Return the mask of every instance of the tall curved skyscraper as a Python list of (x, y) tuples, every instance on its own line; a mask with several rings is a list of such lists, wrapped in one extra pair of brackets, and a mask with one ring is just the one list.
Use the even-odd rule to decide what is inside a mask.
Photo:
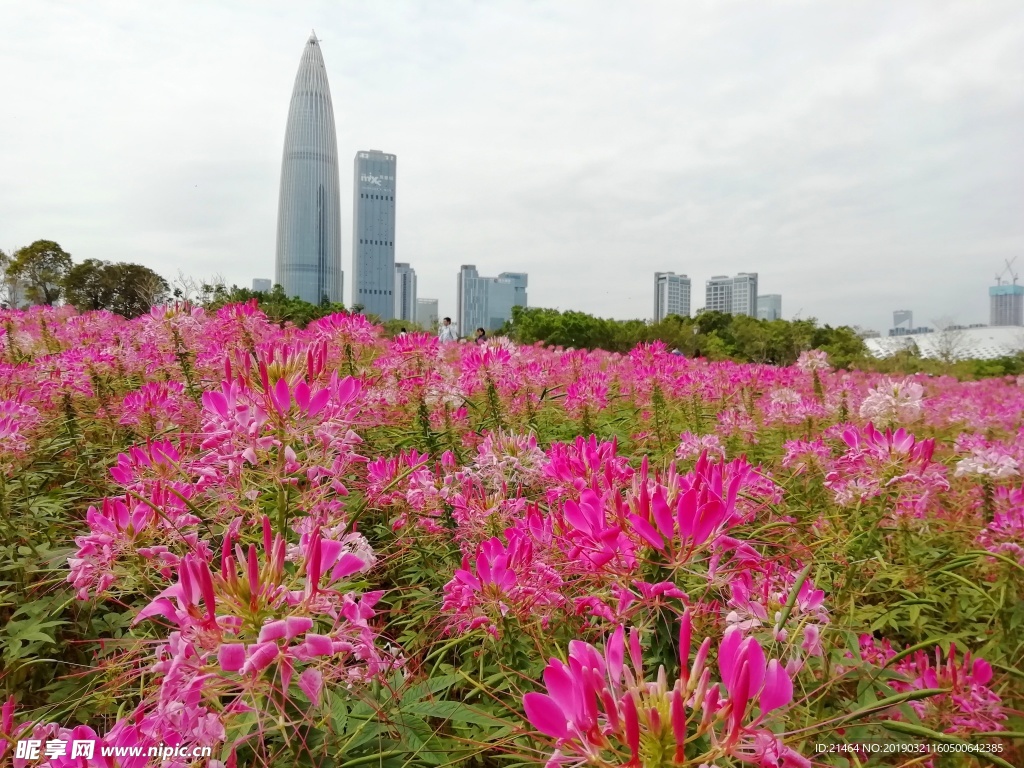
[(307, 42), (300, 63), (292, 94), (285, 137), (281, 176), (278, 219), (275, 278), (287, 294), (317, 304), (324, 300), (342, 302), (343, 274), (341, 263), (341, 233), (338, 153), (332, 103), (326, 71), (318, 40), (313, 32)]

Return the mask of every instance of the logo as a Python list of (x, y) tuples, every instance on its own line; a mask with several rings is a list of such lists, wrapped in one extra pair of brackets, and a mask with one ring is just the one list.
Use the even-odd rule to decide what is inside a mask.
[(383, 176), (375, 176), (367, 174), (363, 174), (359, 177), (361, 181), (380, 187), (382, 184)]

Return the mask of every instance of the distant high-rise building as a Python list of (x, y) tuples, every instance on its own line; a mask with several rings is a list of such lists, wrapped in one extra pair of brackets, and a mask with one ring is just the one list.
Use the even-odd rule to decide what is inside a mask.
[(476, 296), (476, 282), (480, 278), (475, 265), (461, 265), (457, 280), (457, 291), (456, 298), (457, 302), (455, 323), (457, 332), (463, 333), (465, 319), (472, 313), (476, 314), (478, 310), (472, 303), (480, 303)]
[(512, 306), (527, 306), (527, 293), (528, 277), (526, 273), (502, 273), (496, 277), (481, 277), (473, 265), (463, 265), (460, 270), (457, 283), (457, 313), (458, 333), (464, 336), (472, 335), (476, 328), (483, 328), (487, 331), (497, 330), (512, 317)]
[(416, 322), (417, 306), (417, 280), (415, 270), (407, 263), (396, 263), (394, 285), (395, 296), (394, 309), (394, 318), (412, 322)]
[(757, 296), (757, 318), (760, 320), (777, 320), (782, 318), (782, 311), (781, 306), (782, 302), (782, 298), (780, 294), (769, 294)]
[(258, 292), (269, 292), (272, 290), (273, 286), (272, 280), (268, 279), (253, 279), (252, 284), (252, 290)]
[(1024, 326), (1024, 286), (1013, 284), (1002, 284), (989, 287), (990, 305), (990, 326)]
[(656, 272), (654, 283), (654, 322), (659, 322), (671, 314), (686, 317), (690, 317), (691, 295), (691, 280), (685, 275), (677, 275), (673, 272)]
[(343, 286), (338, 159), (333, 109), (326, 71), (318, 40), (314, 33), (307, 41), (293, 88), (285, 137), (280, 187), (276, 252), (275, 282), (283, 287), (286, 294), (316, 304), (323, 301), (342, 302)]
[(438, 299), (422, 298), (418, 298), (417, 302), (416, 323), (427, 330), (434, 330), (439, 321), (438, 304)]
[(706, 298), (705, 307), (706, 311), (716, 311), (736, 315), (757, 316), (758, 273), (738, 273), (735, 277), (721, 276), (715, 276), (706, 282)]
[(732, 304), (732, 278), (725, 276), (714, 276), (706, 282), (705, 311), (731, 312)]
[(913, 328), (913, 312), (910, 310), (897, 310), (893, 312), (893, 330), (901, 330), (908, 331)]
[(359, 151), (355, 157), (354, 190), (352, 297), (353, 305), (362, 305), (364, 313), (378, 315), (382, 320), (393, 319), (395, 310), (395, 230), (396, 156), (376, 150)]

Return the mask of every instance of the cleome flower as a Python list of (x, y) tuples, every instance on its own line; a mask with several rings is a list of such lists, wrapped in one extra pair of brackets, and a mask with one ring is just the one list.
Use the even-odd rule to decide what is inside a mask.
[[(860, 640), (861, 656), (870, 663), (879, 666), (892, 665), (892, 669), (903, 677), (887, 681), (894, 691), (901, 692), (945, 687), (949, 692), (908, 703), (926, 725), (949, 734), (969, 734), (973, 732), (990, 732), (1004, 730), (1007, 714), (1003, 708), (1001, 698), (988, 686), (993, 678), (992, 667), (986, 660), (972, 657), (969, 652), (958, 658), (956, 644), (951, 644), (947, 654), (937, 645), (932, 653), (919, 650), (891, 664), (897, 654), (886, 641), (878, 643), (869, 635), (861, 635)], [(887, 716), (892, 719), (900, 719), (900, 715), (894, 711)]]
[(678, 674), (671, 682), (663, 666), (651, 682), (645, 679), (639, 631), (619, 626), (606, 641), (604, 652), (583, 641), (570, 641), (568, 663), (552, 658), (542, 674), (547, 693), (527, 693), (522, 701), (528, 721), (541, 733), (554, 740), (556, 748), (547, 765), (569, 764), (599, 766), (622, 765), (643, 768), (709, 764), (719, 758), (730, 756), (764, 765), (779, 765), (764, 760), (782, 758), (802, 767), (811, 765), (763, 726), (792, 700), (792, 681), (777, 660), (766, 661), (762, 648), (754, 638), (743, 638), (738, 629), (729, 630), (719, 644), (718, 661), (721, 683), (711, 683), (711, 669), (706, 664), (713, 641), (706, 637), (691, 661), (691, 618), (688, 610), (681, 617), (678, 648), (681, 661)]
[(448, 630), (452, 633), (465, 633), (481, 627), (496, 638), (500, 636), (499, 626), (507, 616), (524, 623), (538, 619), (546, 628), (553, 612), (566, 602), (561, 593), (562, 580), (556, 571), (535, 557), (533, 543), (520, 529), (510, 529), (506, 532), (508, 546), (496, 536), (478, 545), (474, 559), (464, 555), (462, 567), (455, 571), (453, 579), (445, 585), (442, 610), (452, 615)]
[(869, 393), (862, 402), (859, 411), (861, 418), (882, 422), (908, 422), (916, 420), (921, 415), (923, 407), (924, 390), (923, 386), (909, 378), (902, 381), (885, 380), (876, 387), (869, 388)]

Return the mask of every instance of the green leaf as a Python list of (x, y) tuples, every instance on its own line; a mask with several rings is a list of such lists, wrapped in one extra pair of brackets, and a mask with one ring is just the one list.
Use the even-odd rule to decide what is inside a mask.
[(869, 715), (874, 714), (904, 703), (943, 694), (949, 693), (948, 689), (931, 688), (912, 691), (885, 698), (867, 707), (862, 708), (831, 721), (833, 725), (844, 724), (858, 720)]
[(446, 761), (446, 756), (443, 745), (435, 736), (433, 730), (420, 718), (404, 715), (399, 722), (395, 723), (395, 728), (398, 732), (404, 745), (408, 746), (415, 752), (415, 756), (431, 765), (440, 765)]
[(402, 707), (402, 712), (425, 717), (436, 718), (441, 720), (487, 726), (507, 726), (508, 722), (501, 718), (474, 709), (463, 703), (454, 701), (437, 701), (435, 702), (420, 702), (407, 705)]

